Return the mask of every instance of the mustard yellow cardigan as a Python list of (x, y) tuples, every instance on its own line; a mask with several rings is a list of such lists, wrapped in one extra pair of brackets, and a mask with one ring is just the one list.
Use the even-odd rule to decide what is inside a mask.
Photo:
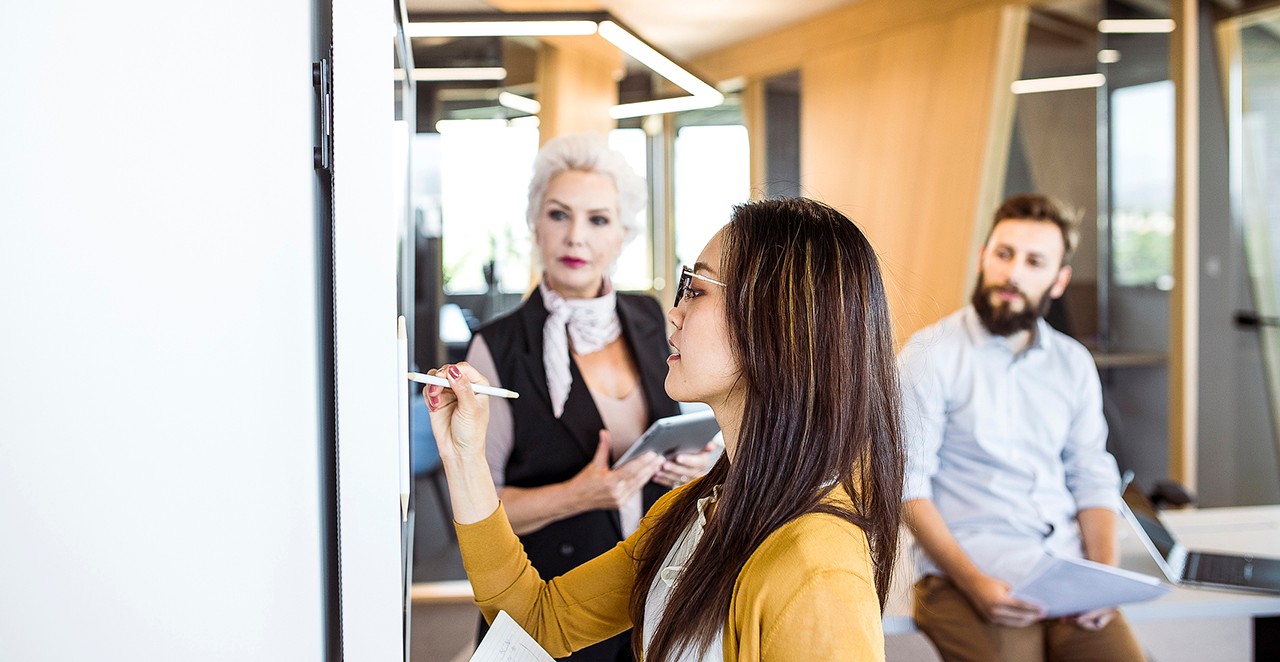
[[(881, 619), (867, 539), (861, 528), (833, 515), (812, 513), (799, 518), (773, 532), (749, 558), (736, 579), (723, 636), (723, 653), (725, 661), (824, 660), (884, 660), (884, 644)], [(658, 501), (642, 521), (637, 532), (606, 553), (546, 583), (528, 561), (501, 505), (493, 515), (478, 523), (457, 526), (463, 559), (479, 608), (490, 622), (503, 609), (556, 658), (632, 628), (628, 608), (636, 570), (635, 549), (637, 542), (670, 505), (675, 490)], [(838, 486), (828, 498), (849, 503), (849, 498)]]

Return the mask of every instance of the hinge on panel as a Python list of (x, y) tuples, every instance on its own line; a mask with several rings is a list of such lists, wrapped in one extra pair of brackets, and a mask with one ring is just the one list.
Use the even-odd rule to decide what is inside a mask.
[(316, 90), (317, 108), (317, 144), (314, 148), (314, 166), (316, 170), (332, 172), (333, 125), (332, 84), (332, 72), (330, 63), (328, 59), (313, 63), (313, 86)]

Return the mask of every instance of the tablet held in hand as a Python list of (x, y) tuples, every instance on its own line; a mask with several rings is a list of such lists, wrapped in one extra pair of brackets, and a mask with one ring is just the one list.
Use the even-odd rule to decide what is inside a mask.
[(613, 465), (615, 469), (644, 453), (650, 451), (669, 457), (679, 452), (701, 450), (721, 430), (711, 410), (705, 410), (691, 413), (662, 418), (655, 421)]

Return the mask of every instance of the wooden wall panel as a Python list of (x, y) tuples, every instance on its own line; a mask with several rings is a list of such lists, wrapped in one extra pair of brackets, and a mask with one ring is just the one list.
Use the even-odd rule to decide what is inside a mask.
[(935, 21), (942, 17), (965, 12), (981, 7), (1029, 4), (1030, 0), (858, 0), (840, 8), (766, 35), (734, 44), (699, 57), (694, 63), (696, 71), (715, 80), (724, 80), (737, 77), (765, 77), (795, 69), (807, 61), (826, 55), (833, 49), (869, 39), (881, 34), (903, 30), (917, 23)]
[(964, 304), (972, 279), (974, 248), (996, 201), (1003, 174), (1013, 110), (1009, 88), (1020, 60), (1027, 13), (1023, 5), (988, 4), (928, 21), (918, 21), (859, 42), (832, 49), (802, 66), (801, 169), (805, 194), (836, 206), (860, 224), (882, 256), (897, 333), (901, 339)]
[(749, 142), (749, 177), (751, 199), (757, 200), (765, 197), (768, 176), (766, 167), (768, 156), (767, 144), (766, 93), (766, 84), (764, 80), (756, 78), (748, 81), (741, 93), (741, 106), (744, 124), (747, 130)]
[(1199, 62), (1199, 8), (1197, 0), (1177, 0), (1170, 3), (1171, 14), (1177, 26), (1171, 37), (1171, 76), (1175, 85), (1175, 120), (1176, 148), (1174, 216), (1174, 288), (1171, 294), (1170, 372), (1170, 477), (1181, 482), (1193, 491), (1197, 490), (1199, 346), (1199, 294), (1200, 174), (1199, 97), (1200, 85)]
[(540, 114), (540, 137), (542, 143), (558, 135), (591, 131), (605, 135), (617, 125), (609, 115), (610, 108), (618, 102), (617, 77), (622, 66), (622, 54), (597, 36), (545, 38), (539, 52), (538, 67), (539, 100), (542, 105)]

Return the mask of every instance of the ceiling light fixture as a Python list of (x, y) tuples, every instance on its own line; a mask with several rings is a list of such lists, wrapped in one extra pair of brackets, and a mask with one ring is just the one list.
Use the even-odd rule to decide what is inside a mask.
[(498, 94), (497, 100), (500, 105), (514, 110), (532, 115), (537, 115), (541, 109), (541, 104), (536, 100), (505, 91), (503, 91)]
[(598, 34), (635, 60), (690, 94), (686, 96), (614, 105), (609, 111), (612, 119), (619, 119), (705, 108), (720, 105), (725, 98), (720, 91), (674, 62), (604, 12), (591, 13), (515, 14), (470, 15), (465, 17), (431, 16), (412, 17), (405, 27), (405, 34), (412, 38), (435, 37), (580, 36)]
[(506, 127), (508, 126), (508, 121), (504, 119), (498, 119), (446, 119), (438, 120), (435, 125), (436, 132), (442, 134), (453, 132), (475, 131)]
[(716, 106), (723, 102), (724, 97), (718, 90), (681, 67), (636, 36), (612, 20), (604, 20), (599, 23), (599, 35), (645, 66), (682, 89), (690, 93), (690, 97), (657, 100), (615, 105), (610, 112), (612, 119), (619, 119)]
[(513, 128), (538, 128), (540, 125), (540, 119), (536, 116), (523, 116), (507, 120), (508, 127)]
[(483, 119), (442, 119), (437, 121), (435, 125), (436, 132), (441, 134), (452, 133), (462, 133), (470, 131), (479, 132), (491, 132), (496, 129), (513, 128), (537, 128), (540, 124), (540, 120), (534, 115), (508, 119), (495, 118)]
[(1098, 22), (1097, 26), (1098, 32), (1110, 34), (1147, 34), (1170, 33), (1175, 29), (1175, 22), (1171, 19), (1103, 19)]
[(442, 37), (503, 37), (526, 36), (579, 36), (596, 34), (598, 21), (589, 20), (461, 20), (453, 21), (411, 22), (405, 26), (405, 35), (411, 38)]
[(1025, 94), (1093, 88), (1101, 87), (1106, 81), (1105, 75), (1099, 73), (1017, 80), (1011, 84), (1011, 90), (1013, 94)]
[[(410, 70), (414, 81), (422, 82), (467, 81), (502, 80), (506, 78), (507, 74), (505, 67), (448, 67), (444, 68), (417, 68)], [(401, 70), (395, 70), (397, 78), (401, 75)]]

